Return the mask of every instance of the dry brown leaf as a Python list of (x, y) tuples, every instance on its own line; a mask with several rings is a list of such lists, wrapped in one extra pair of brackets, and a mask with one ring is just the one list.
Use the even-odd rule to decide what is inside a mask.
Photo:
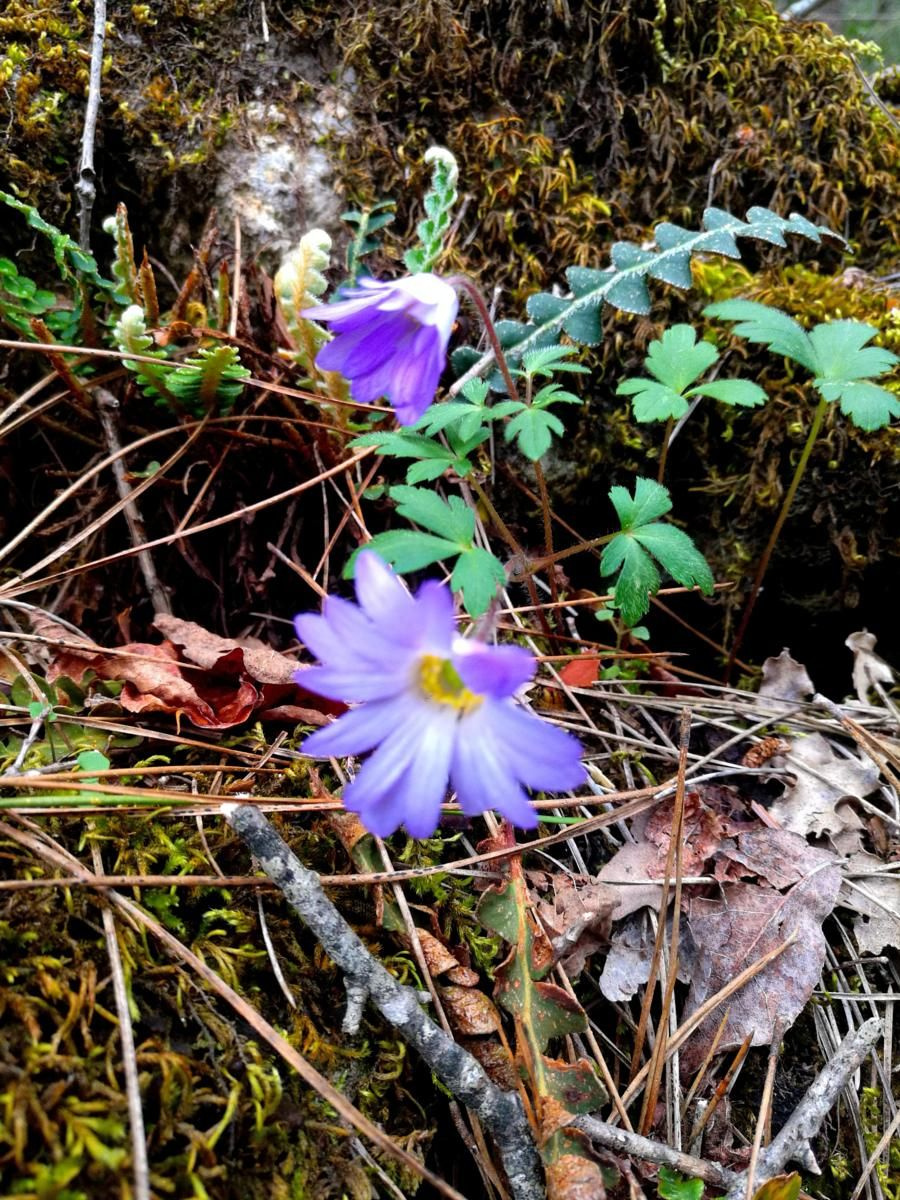
[(451, 985), (439, 989), (440, 998), (452, 1026), (460, 1034), (468, 1037), (481, 1036), (497, 1032), (502, 1024), (499, 1012), (491, 999), (480, 990)]
[(854, 838), (855, 844), (852, 849), (848, 846), (840, 903), (858, 914), (853, 923), (854, 936), (860, 953), (880, 954), (889, 946), (900, 950), (900, 864), (894, 864), (894, 870), (886, 871), (887, 863), (882, 859), (862, 849), (860, 833), (845, 833), (844, 839)]
[(753, 876), (763, 879), (774, 888), (783, 889), (791, 886), (825, 863), (839, 864), (838, 856), (827, 850), (810, 847), (803, 837), (785, 830), (763, 828), (759, 830), (739, 834), (736, 838), (723, 841), (717, 853), (714, 871), (716, 878), (723, 881)]
[(438, 976), (459, 966), (458, 960), (436, 936), (419, 927), (417, 934), (427, 966), (432, 975)]
[[(738, 1047), (749, 1033), (754, 1046), (770, 1044), (777, 1019), (786, 1030), (800, 1014), (819, 978), (827, 945), (820, 926), (835, 904), (841, 884), (840, 868), (830, 864), (811, 874), (784, 894), (762, 886), (743, 883), (724, 884), (719, 898), (689, 900), (686, 934), (680, 955), (691, 973), (691, 984), (684, 1014), (685, 1018), (752, 963), (796, 933), (799, 939), (728, 1001), (729, 1012), (718, 1049), (719, 1053)], [(705, 1057), (723, 1013), (721, 1005), (684, 1044), (681, 1063), (687, 1072), (695, 1070)]]
[(602, 1173), (597, 1164), (579, 1155), (565, 1154), (546, 1166), (546, 1180), (548, 1200), (605, 1200), (606, 1194)]
[(537, 912), (546, 931), (552, 939), (554, 950), (567, 974), (572, 978), (579, 976), (584, 969), (587, 958), (608, 943), (613, 910), (619, 902), (617, 891), (596, 880), (582, 877), (577, 882), (569, 876), (560, 874), (553, 879), (552, 895), (537, 904)]
[[(682, 850), (682, 869), (684, 876), (702, 875), (705, 862), (712, 856), (725, 834), (725, 824), (720, 816), (704, 804), (698, 793), (690, 792), (684, 797), (684, 830)], [(658, 847), (663, 870), (669, 847), (674, 811), (674, 799), (658, 805), (649, 816), (644, 829), (644, 838)]]
[(665, 854), (661, 855), (658, 847), (649, 842), (627, 843), (598, 872), (597, 879), (613, 889), (618, 895), (619, 903), (613, 914), (613, 919), (618, 922), (642, 907), (658, 908), (662, 898), (662, 887), (657, 881), (665, 876)]
[[(173, 643), (167, 640), (159, 644), (131, 643), (112, 651), (99, 646), (40, 613), (32, 614), (33, 630), (48, 641), (53, 655), (46, 676), (51, 683), (63, 675), (80, 684), (89, 670), (99, 679), (124, 682), (119, 702), (127, 712), (158, 712), (178, 714), (200, 728), (223, 729), (244, 723), (253, 715), (322, 724), (328, 719), (322, 711), (292, 704), (303, 692), (294, 681), (284, 682), (287, 659), (273, 651), (246, 651), (242, 646), (203, 631), (201, 627), (169, 617), (164, 620), (185, 641), (191, 641), (193, 660), (186, 664)], [(246, 670), (249, 653), (255, 676)], [(327, 712), (335, 707), (325, 704)], [(284, 660), (277, 666), (274, 659)]]
[(226, 669), (241, 671), (253, 681), (265, 684), (293, 685), (298, 665), (295, 660), (268, 647), (256, 639), (236, 640), (221, 637), (192, 622), (182, 620), (169, 614), (157, 613), (153, 623), (167, 640), (180, 647), (184, 659), (207, 669), (220, 671)]
[(814, 694), (815, 688), (806, 670), (805, 666), (793, 659), (788, 648), (784, 648), (779, 656), (766, 659), (762, 669), (763, 679), (759, 689), (759, 696), (795, 703), (801, 701)]
[[(615, 930), (599, 981), (600, 990), (605, 997), (613, 1002), (630, 1000), (641, 986), (647, 982), (654, 949), (655, 937), (646, 913), (633, 913)], [(677, 973), (681, 982), (689, 982), (690, 977), (680, 958)], [(669, 938), (671, 934), (671, 916), (667, 923)]]
[(850, 634), (844, 643), (854, 654), (853, 673), (853, 685), (860, 703), (864, 705), (869, 703), (869, 691), (878, 683), (891, 687), (893, 680), (893, 669), (873, 651), (877, 640), (875, 636), (865, 630)]
[(842, 829), (859, 827), (859, 820), (851, 806), (837, 806), (848, 797), (864, 798), (878, 786), (879, 773), (871, 762), (858, 759), (854, 756), (840, 757), (835, 754), (830, 743), (821, 734), (816, 733), (794, 741), (790, 751), (772, 762), (794, 773), (795, 781), (771, 807), (770, 813), (785, 829), (803, 835), (836, 832)]

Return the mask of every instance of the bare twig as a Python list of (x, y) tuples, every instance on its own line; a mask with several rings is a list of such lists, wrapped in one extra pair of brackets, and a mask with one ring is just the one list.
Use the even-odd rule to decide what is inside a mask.
[(433, 1022), (421, 1008), (417, 994), (401, 984), (376, 960), (327, 897), (316, 874), (304, 867), (257, 808), (247, 805), (225, 805), (223, 814), (313, 933), (351, 982), (363, 988), (381, 1013), (422, 1056), (442, 1082), (477, 1115), (494, 1137), (510, 1183), (511, 1194), (519, 1200), (540, 1200), (543, 1194), (536, 1148), (518, 1096), (501, 1090), (489, 1079), (478, 1062)]
[[(118, 1023), (119, 1037), (128, 1111), (132, 1152), (133, 1200), (150, 1200), (150, 1183), (146, 1136), (141, 1099), (135, 1045), (124, 972), (119, 946), (115, 920), (112, 910), (104, 905), (102, 912), (102, 920), (110, 967), (110, 974)], [(103, 874), (104, 870), (100, 848), (95, 842), (91, 847), (95, 873)]]
[(96, 386), (93, 390), (97, 403), (97, 412), (104, 434), (107, 450), (112, 459), (111, 464), (117, 490), (132, 542), (136, 549), (138, 562), (154, 611), (172, 614), (168, 593), (159, 580), (153, 559), (148, 550), (141, 548), (147, 540), (143, 520), (126, 478), (121, 443), (118, 433), (117, 415), (119, 403), (115, 396), (104, 388)]
[(778, 1056), (782, 1034), (782, 1021), (776, 1018), (768, 1059), (767, 1069), (750, 1158), (748, 1165), (745, 1192), (746, 1200), (753, 1200), (756, 1174), (764, 1132), (770, 1124), (772, 1099)]
[(573, 1117), (571, 1124), (582, 1131), (596, 1143), (608, 1150), (646, 1161), (668, 1166), (690, 1176), (721, 1187), (728, 1187), (736, 1184), (742, 1177), (717, 1163), (703, 1160), (637, 1134), (629, 1132), (587, 1115)]
[[(786, 1163), (814, 1137), (851, 1077), (867, 1056), (882, 1034), (882, 1022), (874, 1016), (847, 1036), (828, 1061), (790, 1117), (769, 1146), (759, 1156), (757, 1164), (757, 1185), (762, 1184), (781, 1172)], [(746, 1177), (744, 1176), (728, 1192), (726, 1200), (743, 1200), (746, 1192)]]
[(79, 244), (82, 250), (90, 252), (90, 227), (93, 205), (96, 195), (96, 177), (94, 167), (94, 142), (100, 101), (106, 18), (106, 0), (94, 0), (93, 9), (94, 13), (89, 84), (82, 138), (82, 151), (79, 178), (75, 186), (80, 202), (79, 227)]

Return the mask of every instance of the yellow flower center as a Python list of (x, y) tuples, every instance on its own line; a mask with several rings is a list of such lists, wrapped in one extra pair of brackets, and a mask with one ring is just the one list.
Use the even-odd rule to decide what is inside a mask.
[(420, 687), (426, 698), (440, 704), (448, 705), (461, 711), (468, 711), (482, 704), (482, 698), (466, 688), (451, 661), (434, 655), (424, 655), (421, 661), (419, 679)]

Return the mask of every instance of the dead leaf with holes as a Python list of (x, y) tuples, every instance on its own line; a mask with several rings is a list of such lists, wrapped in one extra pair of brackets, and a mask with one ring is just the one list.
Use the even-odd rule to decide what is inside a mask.
[(852, 806), (843, 802), (851, 798), (864, 799), (878, 786), (879, 772), (870, 761), (858, 759), (855, 755), (838, 756), (827, 739), (817, 733), (794, 740), (789, 752), (772, 760), (772, 764), (793, 774), (795, 782), (787, 787), (783, 796), (771, 806), (770, 813), (785, 829), (803, 836), (837, 832), (846, 828), (859, 828), (861, 823)]
[(738, 883), (722, 885), (719, 896), (689, 899), (685, 923), (685, 936), (680, 953), (692, 982), (683, 1015), (688, 1017), (727, 983), (794, 934), (797, 940), (712, 1014), (682, 1047), (682, 1066), (687, 1073), (696, 1070), (707, 1054), (718, 1026), (728, 1009), (718, 1052), (738, 1048), (749, 1033), (754, 1046), (770, 1044), (777, 1020), (787, 1030), (805, 1006), (819, 979), (827, 946), (820, 926), (836, 904), (841, 884), (840, 866), (825, 859), (823, 863), (785, 893), (758, 884)]

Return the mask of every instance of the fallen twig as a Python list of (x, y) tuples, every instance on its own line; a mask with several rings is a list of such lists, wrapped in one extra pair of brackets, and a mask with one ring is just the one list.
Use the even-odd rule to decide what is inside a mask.
[(742, 1180), (743, 1176), (717, 1163), (704, 1160), (586, 1115), (573, 1117), (571, 1124), (579, 1129), (599, 1145), (606, 1149), (638, 1159), (671, 1167), (685, 1175), (701, 1179), (705, 1182), (722, 1187), (734, 1187)]
[(384, 1017), (425, 1060), (448, 1089), (477, 1115), (495, 1139), (510, 1185), (511, 1194), (519, 1200), (539, 1200), (544, 1196), (535, 1144), (518, 1096), (501, 1090), (489, 1079), (478, 1062), (432, 1021), (423, 1010), (415, 991), (398, 983), (372, 955), (327, 897), (317, 875), (303, 866), (260, 811), (251, 805), (222, 805), (222, 812), (258, 861), (263, 871), (273, 880), (347, 978), (349, 987), (358, 994), (362, 988)]
[[(781, 1172), (787, 1162), (803, 1149), (815, 1135), (850, 1079), (882, 1035), (882, 1022), (874, 1016), (847, 1036), (821, 1071), (788, 1120), (767, 1148), (760, 1153), (756, 1169), (756, 1187), (760, 1186)], [(743, 1200), (746, 1189), (746, 1172), (728, 1191), (726, 1200)]]

